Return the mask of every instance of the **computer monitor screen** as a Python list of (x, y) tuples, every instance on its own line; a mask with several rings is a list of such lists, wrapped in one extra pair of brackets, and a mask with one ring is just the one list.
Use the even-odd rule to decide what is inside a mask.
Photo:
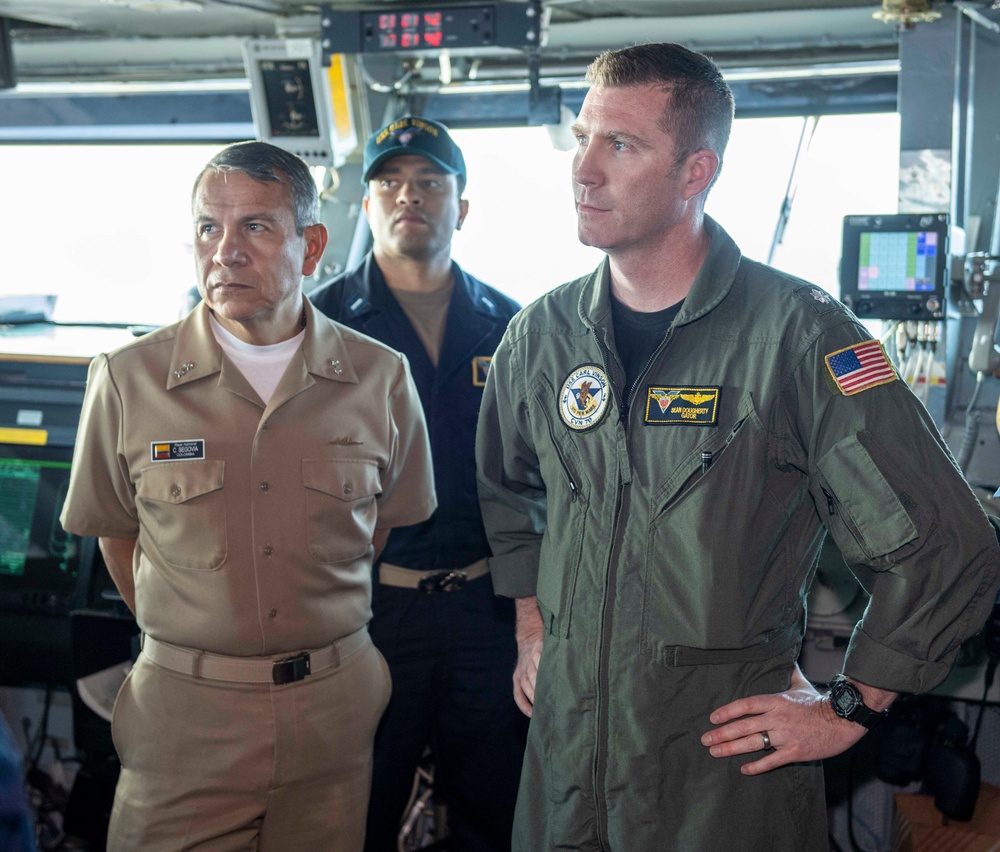
[(844, 219), (843, 250), (841, 266), (841, 299), (861, 317), (888, 319), (939, 319), (943, 314), (947, 264), (947, 236), (948, 218), (946, 214), (895, 214), (882, 216), (849, 216)]
[(0, 443), (0, 609), (32, 612), (65, 613), (82, 602), (90, 576), (94, 552), (94, 540), (67, 533), (61, 526), (59, 518), (68, 486), (72, 448)]
[(933, 231), (916, 231), (912, 232), (865, 232), (860, 235), (858, 283), (859, 290), (904, 291), (933, 291), (935, 285), (938, 248), (938, 234)]

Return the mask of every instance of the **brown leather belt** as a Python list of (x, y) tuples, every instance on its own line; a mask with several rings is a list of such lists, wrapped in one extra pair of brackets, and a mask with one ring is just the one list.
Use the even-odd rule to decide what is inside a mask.
[(157, 640), (147, 635), (143, 637), (142, 653), (153, 662), (170, 670), (202, 679), (249, 683), (272, 683), (278, 685), (295, 682), (308, 676), (338, 665), (368, 640), (368, 631), (365, 627), (322, 648), (280, 658), (241, 657), (215, 654), (181, 647)]
[(379, 566), (379, 584), (402, 588), (414, 589), (427, 593), (459, 591), (468, 583), (489, 573), (488, 559), (484, 558), (462, 569), (451, 571), (420, 571), (382, 562)]

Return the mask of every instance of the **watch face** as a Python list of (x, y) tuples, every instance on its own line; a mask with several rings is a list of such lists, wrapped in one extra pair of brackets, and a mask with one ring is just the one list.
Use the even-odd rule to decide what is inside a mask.
[(844, 718), (848, 718), (858, 706), (859, 702), (859, 697), (855, 689), (851, 684), (842, 682), (837, 684), (831, 692), (831, 704), (836, 714)]

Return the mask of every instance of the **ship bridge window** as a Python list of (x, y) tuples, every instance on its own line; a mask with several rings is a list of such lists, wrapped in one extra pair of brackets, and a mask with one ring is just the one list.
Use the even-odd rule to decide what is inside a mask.
[[(719, 180), (708, 196), (706, 211), (730, 233), (748, 257), (771, 264), (839, 295), (838, 269), (843, 216), (861, 211), (891, 213), (897, 210), (900, 125), (898, 113), (822, 116), (813, 128), (803, 117), (737, 119)], [(578, 243), (570, 175), (572, 152), (554, 151), (546, 129), (536, 127), (496, 130), (456, 130), (453, 134), (467, 159), (470, 214), (453, 243), (453, 256), (469, 272), (526, 304), (553, 287), (593, 270), (602, 254)], [(790, 214), (780, 242), (772, 246), (787, 190), (791, 197)]]
[(62, 322), (129, 323), (157, 326), (175, 321), (187, 307), (187, 293), (195, 284), (191, 214), (191, 189), (195, 177), (220, 145), (63, 145), (1, 145), (0, 159), (5, 185), (0, 213), (4, 249), (0, 264), (3, 295), (57, 295), (53, 319)]
[[(0, 145), (5, 192), (0, 207), (2, 295), (57, 295), (54, 319), (64, 322), (114, 322), (156, 325), (174, 322), (187, 308), (195, 282), (189, 197), (194, 177), (220, 145), (40, 145)], [(720, 179), (708, 197), (707, 211), (732, 234), (745, 254), (813, 282), (837, 294), (842, 216), (860, 212), (896, 213), (899, 166), (899, 116), (894, 114), (822, 116), (807, 148), (799, 149), (804, 120), (798, 117), (737, 120)], [(553, 287), (593, 270), (602, 254), (578, 242), (570, 177), (572, 152), (556, 151), (545, 128), (454, 130), (468, 162), (470, 214), (453, 243), (453, 257), (471, 273), (526, 304)], [(781, 242), (771, 247), (787, 190), (793, 202)]]

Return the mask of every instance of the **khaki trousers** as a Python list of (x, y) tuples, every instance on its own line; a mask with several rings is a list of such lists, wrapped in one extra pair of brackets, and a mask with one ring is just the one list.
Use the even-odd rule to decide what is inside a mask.
[(202, 852), (356, 852), (362, 847), (371, 776), (373, 736), (390, 695), (389, 669), (369, 639), (336, 666), (294, 683), (279, 686), (203, 680), (163, 668), (141, 655), (122, 687), (115, 705), (112, 732), (122, 766), (109, 829), (108, 852), (195, 850)]

